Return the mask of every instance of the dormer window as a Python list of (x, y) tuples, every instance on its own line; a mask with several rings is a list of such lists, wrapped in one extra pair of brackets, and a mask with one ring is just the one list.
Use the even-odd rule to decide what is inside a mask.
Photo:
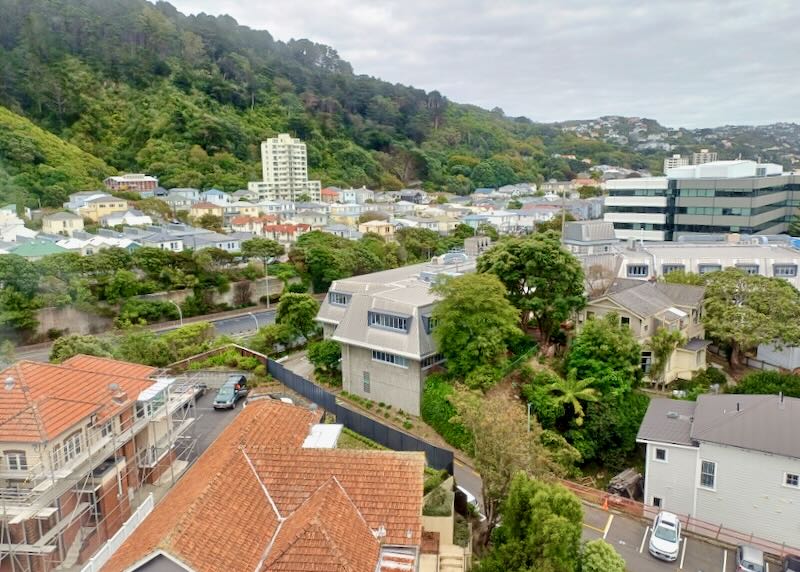
[(429, 314), (425, 315), (422, 315), (422, 321), (424, 329), (427, 334), (431, 334), (438, 322), (438, 320), (434, 318)]
[(329, 303), (334, 305), (341, 306), (347, 306), (352, 295), (333, 291), (329, 291), (328, 295), (328, 299)]
[(368, 311), (368, 324), (370, 327), (374, 327), (407, 333), (409, 329), (410, 321), (410, 316), (401, 315), (389, 313), (373, 311)]

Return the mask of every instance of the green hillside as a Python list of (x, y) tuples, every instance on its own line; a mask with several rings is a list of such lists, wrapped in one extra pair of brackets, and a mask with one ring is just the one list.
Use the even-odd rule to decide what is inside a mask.
[(0, 106), (0, 201), (36, 206), (40, 198), (43, 206), (60, 206), (71, 192), (96, 188), (107, 175), (113, 174), (114, 170), (101, 160), (35, 125), (30, 121)]
[[(232, 191), (259, 177), (259, 141), (285, 130), (307, 140), (311, 174), (328, 184), (394, 189), (420, 182), (429, 189), (467, 193), (477, 187), (572, 176), (586, 164), (551, 157), (555, 152), (637, 168), (647, 166), (651, 159), (605, 142), (582, 139), (551, 126), (534, 124), (524, 118), (507, 118), (500, 109), (491, 111), (453, 103), (436, 91), (428, 92), (359, 75), (332, 48), (305, 40), (276, 42), (269, 33), (240, 26), (231, 17), (185, 16), (168, 3), (151, 4), (143, 0), (0, 0), (0, 103), (119, 170), (143, 171), (159, 176), (164, 186), (216, 187)], [(26, 170), (25, 160), (1, 150), (10, 171)], [(49, 180), (35, 176), (31, 182), (34, 192), (48, 194)], [(83, 180), (69, 179), (70, 186), (82, 186)]]

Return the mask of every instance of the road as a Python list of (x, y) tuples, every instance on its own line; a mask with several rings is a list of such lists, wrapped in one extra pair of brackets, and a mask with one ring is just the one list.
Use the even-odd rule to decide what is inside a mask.
[[(218, 335), (239, 336), (246, 336), (252, 334), (257, 330), (256, 323), (259, 328), (275, 322), (275, 310), (257, 310), (243, 315), (207, 320), (214, 325), (215, 330)], [(16, 359), (24, 360), (44, 362), (48, 361), (52, 344), (40, 344), (27, 349), (21, 348), (16, 351)], [(159, 334), (177, 329), (177, 326), (154, 330)]]

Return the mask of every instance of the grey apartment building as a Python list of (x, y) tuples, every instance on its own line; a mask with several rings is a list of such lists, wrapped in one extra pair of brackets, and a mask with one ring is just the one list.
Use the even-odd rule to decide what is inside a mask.
[(608, 196), (605, 200), (604, 219), (613, 223), (617, 238), (668, 241), (687, 235), (717, 233), (761, 234), (779, 234), (787, 231), (789, 223), (800, 205), (800, 173), (784, 173), (780, 165), (741, 160), (729, 161), (718, 161), (669, 169), (665, 177), (614, 180), (607, 183)]
[(488, 239), (480, 237), (465, 240), (465, 252), (453, 252), (434, 258), (430, 262), (334, 281), (320, 309), (316, 320), (322, 324), (324, 337), (339, 342), (342, 349), (341, 365), (344, 390), (371, 400), (384, 403), (418, 416), (424, 380), (431, 370), (445, 361), (437, 351), (432, 335), (435, 323), (431, 316), (437, 298), (430, 290), (431, 285), (444, 276), (455, 276), (474, 271), (477, 254), (488, 245)]

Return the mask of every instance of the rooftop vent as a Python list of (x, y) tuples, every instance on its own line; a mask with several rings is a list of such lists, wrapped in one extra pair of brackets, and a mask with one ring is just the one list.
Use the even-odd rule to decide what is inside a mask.
[(122, 390), (118, 383), (111, 383), (108, 387), (112, 397), (112, 402), (117, 405), (122, 405), (128, 401), (128, 396), (126, 392)]

